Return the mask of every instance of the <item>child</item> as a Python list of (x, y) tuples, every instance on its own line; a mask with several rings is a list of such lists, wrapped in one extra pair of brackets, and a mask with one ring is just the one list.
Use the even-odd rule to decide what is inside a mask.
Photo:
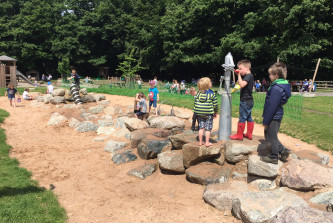
[(184, 81), (182, 81), (180, 87), (180, 94), (185, 94), (186, 87)]
[(287, 73), (287, 68), (285, 64), (281, 62), (278, 62), (271, 66), (268, 71), (271, 82), (271, 86), (268, 90), (265, 100), (263, 115), (263, 124), (265, 128), (265, 137), (268, 144), (271, 148), (270, 155), (261, 157), (261, 160), (268, 163), (278, 164), (278, 158), (280, 153), (280, 160), (284, 162), (286, 161), (290, 153), (290, 150), (286, 149), (280, 142), (278, 138), (278, 134), (282, 118), (283, 118), (283, 105), (286, 104), (291, 95), (290, 85), (286, 79)]
[(151, 110), (151, 108), (152, 104), (155, 109), (155, 115), (156, 117), (158, 113), (157, 108), (157, 103), (159, 100), (159, 94), (158, 90), (155, 85), (155, 81), (151, 80), (149, 83), (150, 87), (149, 89), (149, 93), (147, 97), (147, 101), (149, 98), (149, 113)]
[(210, 136), (211, 131), (213, 127), (213, 117), (216, 117), (218, 110), (217, 97), (216, 99), (215, 93), (211, 90), (210, 89), (212, 85), (211, 81), (208, 77), (204, 77), (199, 80), (197, 86), (198, 84), (198, 88), (199, 92), (196, 94), (195, 99), (194, 114), (195, 112), (197, 116), (199, 121), (199, 146), (203, 145), (203, 138), (204, 130), (206, 130), (206, 141), (205, 146), (208, 147), (212, 145), (213, 144), (209, 142)]
[(138, 118), (141, 116), (144, 116), (147, 112), (147, 103), (145, 99), (145, 97), (143, 93), (144, 92), (141, 92), (136, 94), (136, 102), (138, 102), (138, 109), (135, 113), (135, 117)]
[(141, 79), (138, 79), (137, 84), (138, 82), (138, 88), (141, 89), (142, 87), (142, 83)]
[(33, 100), (34, 99), (32, 95), (31, 97), (29, 94), (29, 88), (26, 88), (24, 92), (23, 93), (23, 99), (26, 100)]
[(67, 78), (69, 80), (74, 79), (74, 82), (77, 86), (80, 91), (80, 76), (77, 74), (75, 69), (73, 69), (71, 75), (71, 77)]
[(48, 82), (47, 91), (46, 93), (48, 94), (52, 94), (54, 88), (51, 82)]
[(5, 93), (5, 96), (9, 95), (8, 96), (8, 98), (10, 102), (10, 106), (15, 107), (16, 107), (15, 96), (16, 92), (18, 96), (19, 99), (20, 97), (19, 92), (14, 88), (13, 84), (9, 84), (8, 87), (8, 88)]
[[(196, 131), (197, 130), (195, 126), (197, 121), (198, 121), (198, 123), (199, 125), (199, 120), (198, 120), (197, 115), (194, 111), (193, 113), (192, 121), (192, 125), (191, 129), (192, 131)], [(191, 95), (195, 98), (197, 97), (195, 97), (197, 93), (197, 92), (195, 88), (193, 87), (192, 86), (189, 90), (190, 95)]]
[[(238, 75), (238, 83), (241, 89), (240, 92), (239, 118), (237, 134), (229, 136), (233, 140), (238, 140), (243, 141), (243, 136), (251, 140), (252, 140), (252, 136), (254, 125), (251, 114), (251, 111), (253, 107), (253, 103), (252, 90), (254, 81), (253, 76), (251, 73), (251, 64), (249, 60), (242, 60), (237, 63), (238, 69), (236, 72)], [(245, 124), (247, 120), (247, 134), (243, 135), (245, 128)]]

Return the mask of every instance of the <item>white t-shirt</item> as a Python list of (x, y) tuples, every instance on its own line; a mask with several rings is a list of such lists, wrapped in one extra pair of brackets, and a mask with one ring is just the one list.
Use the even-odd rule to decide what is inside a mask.
[(154, 79), (155, 83), (155, 85), (156, 87), (158, 83), (157, 79)]
[(30, 94), (26, 91), (24, 91), (23, 94), (23, 99), (29, 99), (31, 98), (27, 95)]
[(53, 85), (48, 85), (47, 89), (48, 87), (48, 93), (51, 94), (52, 93), (54, 88)]

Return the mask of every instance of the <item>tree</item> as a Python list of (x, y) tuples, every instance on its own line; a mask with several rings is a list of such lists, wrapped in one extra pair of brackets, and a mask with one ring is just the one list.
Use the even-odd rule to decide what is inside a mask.
[(65, 81), (66, 83), (67, 78), (66, 80), (67, 74), (71, 73), (70, 68), (69, 58), (66, 57), (62, 59), (63, 60), (58, 62), (58, 67), (57, 71), (60, 73), (64, 83)]

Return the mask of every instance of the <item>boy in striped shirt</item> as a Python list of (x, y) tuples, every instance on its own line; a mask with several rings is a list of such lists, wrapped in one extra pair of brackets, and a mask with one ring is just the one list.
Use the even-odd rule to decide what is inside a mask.
[(206, 139), (205, 146), (208, 147), (213, 145), (209, 142), (210, 136), (213, 126), (213, 118), (215, 118), (217, 114), (218, 110), (218, 106), (217, 99), (215, 93), (211, 90), (212, 84), (210, 78), (206, 77), (199, 79), (197, 86), (198, 84), (198, 92), (195, 97), (195, 101), (194, 112), (197, 116), (199, 121), (199, 146), (203, 145), (203, 140), (204, 130), (206, 131), (205, 135)]

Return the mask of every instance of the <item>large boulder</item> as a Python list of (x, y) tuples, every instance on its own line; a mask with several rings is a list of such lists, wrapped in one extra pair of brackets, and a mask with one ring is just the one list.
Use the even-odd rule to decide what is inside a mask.
[(236, 198), (241, 194), (245, 192), (251, 191), (255, 191), (255, 189), (245, 182), (241, 181), (231, 181), (226, 183), (220, 184), (222, 183), (211, 184), (207, 185), (204, 191), (203, 195), (204, 201), (221, 211), (226, 210), (231, 211), (232, 207), (232, 200)]
[(105, 100), (106, 96), (105, 98), (105, 95), (94, 95), (94, 96), (97, 102), (98, 101)]
[(287, 207), (280, 211), (279, 211), (277, 215), (273, 219), (272, 223), (332, 223), (333, 221), (333, 215), (332, 213), (328, 213), (323, 211), (308, 207)]
[(58, 104), (65, 103), (65, 98), (64, 97), (57, 96), (53, 97), (51, 100), (50, 98), (50, 103), (54, 104), (54, 105)]
[(89, 103), (90, 102), (96, 102), (96, 100), (94, 96), (90, 94), (86, 94), (88, 95), (85, 95), (81, 98), (83, 102)]
[(131, 148), (136, 148), (141, 141), (146, 138), (146, 134), (143, 131), (139, 130), (135, 130), (137, 131), (133, 131), (131, 134), (130, 140), (131, 142)]
[(137, 147), (138, 155), (143, 159), (152, 159), (157, 158), (157, 155), (162, 152), (163, 147), (167, 145), (169, 142), (169, 140), (157, 140), (143, 139)]
[(123, 117), (119, 117), (116, 119), (115, 126), (117, 128), (121, 128), (119, 129), (126, 128), (125, 121), (126, 120), (130, 118), (127, 116), (121, 116)]
[(274, 178), (264, 178), (256, 176), (250, 175), (248, 175), (247, 180), (247, 182), (256, 187), (260, 190), (263, 191), (275, 189), (277, 186), (276, 182)]
[(45, 96), (44, 94), (43, 101), (45, 104), (49, 104), (51, 99), (54, 97), (50, 94), (46, 94)]
[(60, 88), (58, 89), (54, 89), (52, 93), (52, 96), (56, 97), (54, 96), (59, 96), (63, 97), (65, 94), (65, 89)]
[(192, 117), (193, 114), (190, 114), (179, 110), (175, 110), (175, 116), (179, 118), (188, 120), (188, 119)]
[(80, 90), (79, 93), (83, 95), (87, 95), (88, 93), (86, 88), (84, 88)]
[(58, 113), (53, 113), (47, 125), (58, 125), (63, 123), (67, 121), (67, 118), (66, 117), (61, 115)]
[(44, 102), (44, 96), (37, 96), (36, 99), (37, 102)]
[(309, 150), (301, 150), (297, 152), (296, 151), (296, 155), (298, 159), (303, 160), (308, 160), (316, 163), (319, 164), (327, 165), (328, 164), (330, 160), (329, 156)]
[(328, 187), (333, 187), (333, 169), (325, 167), (307, 160), (297, 160), (294, 159), (290, 161), (281, 170), (281, 182), (283, 185), (293, 189), (308, 190), (318, 189)]
[(200, 162), (201, 161), (207, 160), (207, 159), (215, 157), (220, 154), (221, 150), (225, 147), (220, 143), (216, 143), (209, 147), (204, 146), (206, 145), (199, 146), (197, 142), (194, 143), (191, 143), (185, 144), (182, 148), (184, 159), (184, 166), (187, 168)]
[(301, 198), (294, 194), (280, 190), (270, 191), (248, 192), (243, 193), (236, 198), (232, 202), (232, 211), (236, 218), (242, 220), (242, 222), (257, 223), (261, 223), (272, 222), (277, 214), (284, 208), (297, 207), (308, 207), (308, 204)]
[(134, 131), (135, 130), (147, 128), (149, 126), (147, 122), (136, 118), (129, 118), (125, 120), (124, 121), (124, 122), (126, 126), (130, 131)]
[(98, 114), (102, 112), (104, 107), (103, 105), (97, 105), (89, 108), (89, 112), (93, 114)]
[(226, 145), (225, 156), (227, 161), (231, 163), (237, 163), (243, 160), (243, 158), (252, 153), (256, 151), (258, 146), (256, 145), (248, 145), (243, 143), (233, 142), (227, 142)]
[(159, 117), (155, 117), (149, 120), (150, 126), (154, 128), (167, 129), (171, 129), (177, 127), (179, 127), (184, 128), (185, 126), (184, 122), (180, 119), (174, 116), (157, 116)]
[(101, 119), (103, 120), (98, 120), (98, 126), (101, 127), (107, 127), (115, 125), (114, 124), (112, 119)]
[(105, 146), (104, 151), (110, 152), (113, 153), (117, 151), (122, 149), (128, 145), (128, 143), (126, 142), (120, 142), (112, 140), (111, 140), (107, 142)]
[(103, 112), (107, 115), (112, 115), (110, 116), (121, 114), (123, 114), (121, 107), (116, 107), (111, 106), (104, 108)]
[(82, 132), (92, 132), (97, 130), (98, 126), (92, 122), (90, 121), (85, 121), (83, 122), (82, 122), (77, 125), (75, 126), (77, 127), (75, 127), (77, 131)]
[(188, 144), (186, 143), (196, 142), (197, 140), (197, 134), (190, 133), (188, 132), (184, 132), (184, 133), (173, 135), (169, 137), (170, 140), (174, 149), (182, 149), (183, 145)]
[(116, 130), (113, 135), (113, 136), (118, 137), (123, 137), (127, 139), (130, 139), (131, 135), (131, 132), (126, 128), (122, 128), (124, 129), (116, 129)]
[(129, 150), (124, 150), (126, 151), (118, 151), (112, 154), (112, 160), (115, 164), (119, 164), (128, 163), (133, 161), (137, 159), (137, 156), (134, 154)]
[(146, 177), (151, 175), (155, 172), (157, 168), (157, 164), (155, 163), (151, 164), (146, 164), (143, 166), (138, 167), (134, 169), (132, 169), (128, 172), (128, 176), (129, 175), (135, 176), (141, 179), (145, 179)]
[(98, 127), (97, 132), (98, 136), (100, 134), (109, 135), (115, 134), (113, 133), (117, 130), (115, 128), (108, 126), (101, 126), (103, 127)]
[(276, 165), (276, 164), (267, 163), (260, 160), (260, 156), (256, 155), (251, 155), (250, 157), (249, 155), (248, 166), (248, 174), (250, 174), (264, 177), (271, 178), (277, 177), (279, 174), (279, 169), (282, 165), (282, 162), (278, 161), (280, 162)]
[(214, 163), (207, 162), (203, 162), (195, 166), (192, 166), (185, 171), (186, 175), (186, 179), (190, 182), (199, 184), (204, 185), (212, 184), (217, 183), (223, 183), (227, 182), (231, 172), (231, 169), (226, 168)]
[(177, 173), (185, 173), (185, 169), (183, 163), (183, 154), (181, 150), (175, 150), (173, 151), (169, 151), (158, 154), (158, 160), (159, 166), (161, 170), (164, 170)]
[(110, 100), (104, 100), (102, 101), (97, 101), (97, 103), (101, 105), (108, 106), (110, 105)]

